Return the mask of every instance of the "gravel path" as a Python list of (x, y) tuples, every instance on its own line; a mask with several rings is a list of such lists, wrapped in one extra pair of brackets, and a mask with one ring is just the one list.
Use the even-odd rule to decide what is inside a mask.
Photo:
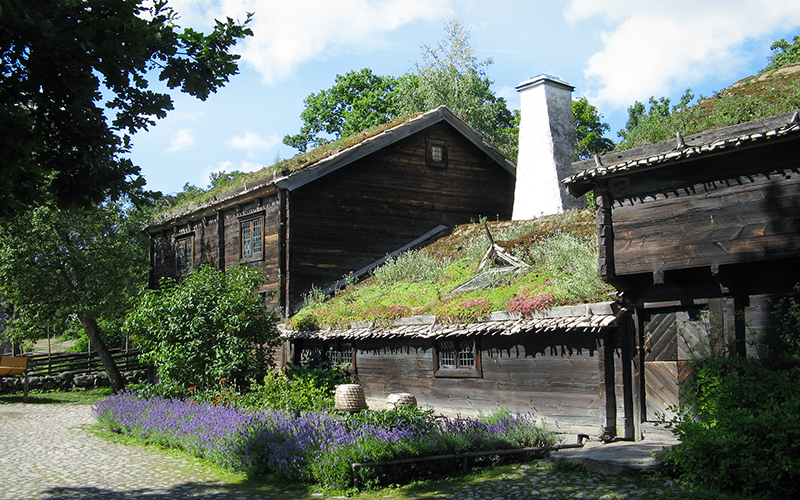
[[(347, 497), (328, 497), (320, 493), (313, 493), (306, 498), (286, 491), (277, 491), (249, 494), (237, 489), (237, 484), (226, 484), (210, 469), (192, 459), (170, 455), (149, 447), (131, 446), (110, 442), (91, 434), (86, 428), (95, 422), (90, 406), (62, 404), (0, 404), (0, 500), (63, 500), (86, 499), (121, 500), (176, 500), (199, 498), (219, 500), (326, 499), (343, 499)], [(563, 499), (579, 498), (596, 500), (674, 498), (677, 493), (669, 483), (663, 488), (642, 490), (622, 477), (611, 480), (589, 475), (579, 476), (549, 472), (524, 463), (516, 467), (505, 477), (466, 485), (458, 491), (447, 495), (432, 493), (421, 494), (419, 498), (448, 498), (460, 500)]]

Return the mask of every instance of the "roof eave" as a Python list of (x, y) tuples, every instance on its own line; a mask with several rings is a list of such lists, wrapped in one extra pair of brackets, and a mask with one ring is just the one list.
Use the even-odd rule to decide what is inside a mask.
[(292, 191), (375, 152), (421, 131), (441, 121), (445, 121), (452, 126), (471, 142), (512, 175), (516, 175), (516, 168), (515, 164), (480, 134), (454, 115), (446, 106), (441, 106), (432, 110), (410, 119), (367, 139), (280, 179), (276, 180), (276, 185), (280, 188)]
[(576, 173), (562, 181), (574, 196), (580, 196), (593, 188), (599, 180), (628, 175), (633, 171), (640, 173), (662, 167), (666, 164), (673, 164), (691, 160), (724, 154), (732, 149), (741, 149), (762, 146), (766, 141), (773, 142), (794, 138), (800, 131), (797, 112), (779, 115), (732, 126), (707, 131), (629, 150), (595, 157), (590, 159), (572, 163), (572, 169)]

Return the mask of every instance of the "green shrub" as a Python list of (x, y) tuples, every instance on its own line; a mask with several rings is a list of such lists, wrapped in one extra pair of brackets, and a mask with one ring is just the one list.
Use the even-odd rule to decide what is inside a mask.
[(255, 383), (251, 385), (249, 392), (240, 398), (238, 405), (244, 407), (259, 409), (268, 409), (294, 411), (317, 411), (334, 407), (333, 395), (336, 385), (350, 382), (346, 372), (338, 368), (319, 367), (311, 368), (293, 365), (289, 365), (283, 370), (266, 374), (261, 384)]
[(417, 283), (422, 282), (434, 282), (440, 279), (443, 275), (445, 267), (440, 261), (423, 250), (404, 252), (394, 257), (389, 257), (383, 265), (373, 270), (372, 275), (376, 283), (383, 285), (401, 282)]
[(269, 359), (266, 352), (275, 345), (277, 337), (275, 313), (266, 310), (264, 301), (256, 292), (265, 279), (262, 271), (256, 268), (236, 267), (224, 271), (208, 266), (202, 266), (183, 277), (180, 283), (163, 279), (159, 290), (143, 290), (126, 318), (126, 327), (142, 348), (144, 361), (158, 367), (161, 385), (169, 392), (180, 394), (190, 386), (202, 389), (215, 386), (220, 379), (225, 378), (241, 386), (248, 379), (261, 377), (266, 372)]
[(664, 461), (685, 481), (692, 485), (743, 494), (760, 498), (796, 498), (800, 493), (800, 394), (797, 390), (798, 379), (789, 371), (770, 370), (762, 361), (735, 357), (707, 358), (694, 362), (696, 380), (688, 389), (687, 404), (668, 425), (680, 439), (681, 443), (663, 456)]

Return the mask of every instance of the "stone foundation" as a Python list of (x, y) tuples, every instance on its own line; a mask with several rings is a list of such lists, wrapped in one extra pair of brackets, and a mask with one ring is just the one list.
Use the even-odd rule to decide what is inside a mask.
[[(69, 372), (64, 372), (54, 376), (35, 376), (29, 377), (29, 388), (40, 390), (71, 390), (75, 388), (86, 388), (110, 386), (106, 372), (100, 372), (93, 374), (85, 374)], [(24, 390), (25, 377), (0, 377), (0, 392), (15, 392)], [(131, 384), (147, 382), (148, 378), (146, 369), (121, 373), (126, 383)]]

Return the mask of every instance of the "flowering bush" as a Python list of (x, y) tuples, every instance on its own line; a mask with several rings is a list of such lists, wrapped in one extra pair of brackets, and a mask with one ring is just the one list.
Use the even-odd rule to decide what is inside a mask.
[[(140, 438), (146, 442), (182, 449), (196, 456), (206, 458), (224, 467), (254, 475), (270, 473), (288, 481), (313, 481), (332, 488), (347, 489), (352, 479), (350, 465), (355, 462), (383, 461), (410, 457), (529, 446), (544, 446), (556, 443), (555, 434), (537, 427), (533, 415), (492, 414), (492, 418), (482, 420), (462, 417), (434, 419), (429, 412), (406, 408), (379, 412), (363, 412), (349, 418), (339, 418), (320, 412), (307, 412), (296, 418), (294, 412), (245, 410), (234, 406), (219, 406), (204, 402), (193, 402), (157, 397), (145, 399), (129, 392), (123, 392), (96, 404), (93, 410), (99, 422), (113, 430)], [(373, 469), (362, 470), (362, 480), (376, 482), (380, 471)]]
[(362, 312), (360, 316), (365, 319), (370, 320), (374, 319), (379, 320), (395, 319), (411, 315), (411, 310), (408, 306), (400, 305), (388, 305)]
[(550, 291), (541, 294), (537, 294), (524, 287), (510, 300), (506, 303), (506, 307), (509, 311), (519, 313), (524, 316), (534, 311), (544, 309), (556, 304), (556, 299)]
[(486, 297), (478, 297), (455, 302), (451, 302), (443, 306), (437, 313), (440, 315), (449, 317), (461, 321), (468, 321), (477, 320), (485, 317), (493, 310), (493, 304)]

